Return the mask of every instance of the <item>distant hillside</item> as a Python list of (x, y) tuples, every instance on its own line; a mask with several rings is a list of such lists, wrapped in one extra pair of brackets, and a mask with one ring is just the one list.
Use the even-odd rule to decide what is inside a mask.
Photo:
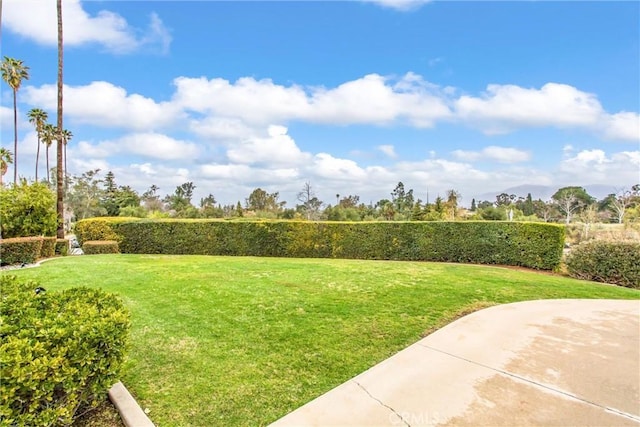
[[(519, 185), (521, 186), (511, 187), (501, 191), (484, 193), (477, 196), (474, 196), (477, 201), (485, 200), (495, 202), (497, 195), (502, 193), (513, 194), (519, 197), (526, 197), (529, 192), (534, 200), (540, 199), (544, 201), (550, 200), (552, 195), (561, 187), (556, 187), (537, 185)], [(609, 194), (616, 192), (616, 187), (607, 185), (593, 184), (584, 186), (584, 187), (589, 194), (598, 200), (605, 198)]]

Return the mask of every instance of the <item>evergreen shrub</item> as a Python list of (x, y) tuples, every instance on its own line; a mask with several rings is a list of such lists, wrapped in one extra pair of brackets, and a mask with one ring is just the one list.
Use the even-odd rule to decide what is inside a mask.
[(590, 241), (573, 247), (566, 260), (567, 270), (572, 277), (614, 284), (632, 288), (640, 289), (640, 243), (630, 242)]
[(109, 388), (118, 381), (119, 372), (124, 360), (127, 347), (130, 324), (129, 315), (119, 298), (101, 291), (85, 288), (76, 288), (58, 292), (48, 291), (37, 283), (18, 281), (15, 276), (0, 276), (0, 360), (0, 424), (10, 426), (45, 426), (70, 425), (73, 419), (80, 411), (104, 401)]

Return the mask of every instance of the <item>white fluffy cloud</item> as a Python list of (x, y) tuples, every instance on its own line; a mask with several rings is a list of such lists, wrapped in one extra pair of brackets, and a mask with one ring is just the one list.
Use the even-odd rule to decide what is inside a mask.
[[(170, 126), (183, 117), (176, 106), (167, 102), (158, 102), (138, 94), (127, 94), (125, 89), (103, 81), (98, 81), (82, 86), (64, 86), (64, 111), (66, 116), (81, 124), (90, 124), (96, 126), (108, 128), (121, 128), (137, 130), (152, 130), (157, 128)], [(32, 105), (37, 105), (48, 111), (55, 111), (57, 104), (57, 89), (55, 84), (48, 84), (38, 87), (28, 86), (24, 88), (23, 100)]]
[(603, 120), (602, 131), (605, 138), (616, 140), (640, 141), (640, 114), (629, 112), (620, 112), (620, 113), (609, 115)]
[(488, 146), (479, 151), (453, 150), (452, 154), (456, 159), (473, 162), (479, 160), (485, 160), (496, 161), (502, 163), (518, 163), (527, 161), (531, 159), (531, 153), (528, 151), (508, 147)]
[(541, 89), (520, 87), (515, 85), (489, 85), (485, 93), (478, 97), (464, 95), (455, 101), (455, 112), (458, 120), (480, 129), (487, 134), (498, 134), (511, 132), (520, 128), (536, 127), (579, 128), (602, 134), (611, 139), (634, 141), (640, 140), (640, 119), (637, 113), (625, 113), (610, 114), (605, 111), (595, 95), (581, 91), (574, 87), (565, 84), (547, 83)]
[(592, 149), (590, 150), (583, 150), (567, 157), (561, 163), (559, 168), (560, 178), (566, 182), (578, 182), (590, 184), (612, 184), (616, 186), (632, 185), (636, 183), (640, 180), (640, 151), (625, 151), (613, 153), (608, 155), (602, 149)]
[(594, 95), (582, 92), (571, 86), (562, 84), (548, 83), (540, 89), (528, 89), (513, 85), (489, 85), (485, 94), (480, 97), (462, 96), (455, 103), (458, 116), (465, 121), (476, 125), (488, 133), (505, 133), (523, 127), (555, 126), (560, 127), (587, 127), (596, 122), (602, 113), (602, 108)]
[(80, 141), (75, 149), (80, 157), (101, 158), (115, 156), (121, 154), (132, 154), (153, 159), (168, 160), (193, 160), (199, 156), (201, 149), (194, 143), (175, 139), (163, 134), (149, 132), (147, 133), (139, 133), (129, 134), (113, 140), (102, 141), (94, 144), (84, 141)]
[(434, 85), (429, 84), (412, 72), (399, 79), (391, 79), (374, 73), (329, 89), (321, 87), (304, 88), (297, 85), (281, 86), (268, 79), (258, 80), (248, 77), (242, 78), (233, 83), (221, 78), (214, 79), (179, 77), (174, 80), (176, 91), (172, 101), (183, 110), (230, 118), (237, 118), (249, 124), (260, 125), (297, 120), (327, 124), (367, 124), (382, 125), (404, 120), (417, 127), (430, 127), (438, 120), (450, 116), (450, 111)]
[(287, 128), (283, 126), (271, 125), (268, 129), (268, 137), (264, 138), (255, 137), (234, 144), (227, 152), (227, 156), (231, 162), (241, 164), (268, 164), (275, 167), (290, 166), (296, 166), (304, 163), (311, 156), (307, 153), (303, 153), (298, 147), (295, 142), (287, 133)]
[[(122, 16), (104, 9), (92, 16), (83, 9), (80, 0), (64, 0), (63, 5), (64, 41), (66, 46), (76, 46), (88, 44), (97, 44), (114, 53), (123, 54), (131, 53), (144, 48), (150, 48), (165, 53), (168, 49), (171, 42), (171, 35), (160, 19), (156, 14), (151, 14), (147, 28), (143, 29), (131, 27)], [(55, 1), (30, 0), (3, 0), (3, 27), (15, 33), (41, 44), (55, 46), (57, 42), (57, 32), (56, 5)]]
[[(342, 125), (364, 124), (381, 126), (400, 125), (421, 128), (433, 127), (439, 122), (467, 124), (491, 135), (533, 127), (551, 127), (583, 130), (610, 140), (640, 142), (640, 114), (633, 112), (607, 113), (594, 95), (586, 93), (568, 85), (549, 83), (539, 89), (525, 88), (513, 85), (490, 85), (485, 93), (479, 96), (464, 95), (455, 97), (456, 90), (448, 87), (442, 88), (428, 82), (415, 73), (408, 73), (398, 79), (372, 74), (339, 85), (333, 88), (290, 86), (279, 85), (268, 79), (241, 78), (234, 82), (219, 78), (214, 79), (179, 77), (174, 80), (175, 91), (169, 101), (159, 102), (104, 81), (96, 81), (84, 86), (65, 86), (65, 113), (76, 122), (105, 127), (117, 127), (139, 131), (166, 129), (184, 123), (191, 131), (208, 140), (224, 140), (256, 137), (269, 125), (297, 121), (317, 124)], [(25, 86), (22, 97), (28, 104), (54, 110), (56, 103), (56, 87), (52, 84), (38, 87)]]
[(252, 124), (265, 124), (279, 122), (304, 115), (304, 111), (308, 108), (306, 96), (303, 89), (297, 86), (286, 87), (273, 83), (270, 79), (256, 80), (250, 77), (243, 77), (233, 83), (221, 78), (208, 79), (203, 77), (197, 78), (179, 77), (174, 80), (176, 91), (173, 98), (173, 102), (185, 110), (211, 114), (217, 116), (238, 118)]

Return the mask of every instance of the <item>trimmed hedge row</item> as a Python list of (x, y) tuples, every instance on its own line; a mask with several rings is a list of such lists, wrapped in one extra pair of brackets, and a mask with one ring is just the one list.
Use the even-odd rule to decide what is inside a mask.
[(510, 265), (549, 270), (557, 268), (561, 260), (564, 241), (564, 227), (545, 223), (495, 222), (353, 222), (247, 221), (193, 220), (124, 220), (113, 221), (107, 218), (94, 218), (77, 222), (75, 231), (79, 240), (118, 240), (122, 253), (230, 255), (401, 260), (416, 260)]
[(92, 241), (94, 240), (84, 242), (83, 249), (84, 254), (88, 255), (99, 254), (114, 254), (120, 253), (119, 248), (118, 242), (113, 240), (101, 241)]
[(68, 255), (69, 249), (69, 239), (58, 239), (56, 240), (55, 249), (55, 254), (64, 256)]
[(0, 239), (0, 265), (6, 265), (26, 263), (32, 263), (39, 259), (52, 257), (62, 252), (60, 245), (66, 242), (68, 247), (68, 240), (62, 239), (59, 241), (54, 237), (47, 237), (35, 236), (33, 237), (23, 237), (4, 239)]
[(640, 243), (626, 242), (595, 241), (581, 244), (572, 249), (566, 260), (567, 269), (570, 275), (579, 279), (590, 280), (614, 284), (632, 288), (640, 289)]
[(7, 265), (25, 263), (32, 263), (42, 256), (41, 255), (43, 244), (43, 237), (19, 237), (0, 240), (0, 265)]
[(19, 282), (15, 276), (0, 276), (1, 295), (0, 302), (0, 396), (0, 424), (10, 426), (37, 426), (70, 425), (77, 411), (105, 400), (108, 390), (118, 379), (119, 370), (123, 363), (127, 347), (130, 324), (129, 315), (122, 303), (117, 297), (98, 290), (83, 288), (70, 289), (60, 292), (47, 291), (34, 282)]
[(42, 237), (42, 246), (39, 258), (50, 258), (55, 256), (55, 248), (57, 239), (54, 235), (54, 237)]

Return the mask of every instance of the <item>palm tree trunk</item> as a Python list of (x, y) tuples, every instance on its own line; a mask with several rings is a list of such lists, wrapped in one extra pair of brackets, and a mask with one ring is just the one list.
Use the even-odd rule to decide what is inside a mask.
[(67, 160), (67, 144), (65, 140), (64, 147), (64, 175), (65, 193), (68, 189), (68, 183)]
[[(58, 132), (62, 132), (63, 128), (63, 36), (62, 13), (62, 0), (57, 0), (57, 4), (58, 56), (58, 69), (57, 92), (57, 122)], [(63, 152), (62, 139), (60, 134), (57, 139), (57, 174), (56, 191), (57, 195), (56, 206), (58, 224), (57, 225), (57, 238), (64, 238), (64, 200), (63, 173), (63, 164), (62, 160)]]
[(46, 159), (47, 177), (47, 183), (50, 183), (50, 175), (49, 156), (49, 145), (47, 145), (46, 148)]
[(17, 146), (18, 142), (17, 127), (17, 103), (16, 99), (17, 97), (17, 93), (16, 89), (13, 89), (13, 98), (14, 120), (14, 185), (17, 184), (17, 179), (18, 157), (18, 150)]
[(35, 170), (35, 179), (37, 183), (38, 181), (38, 168), (39, 162), (40, 146), (41, 142), (40, 139), (39, 132), (37, 132), (37, 152)]

